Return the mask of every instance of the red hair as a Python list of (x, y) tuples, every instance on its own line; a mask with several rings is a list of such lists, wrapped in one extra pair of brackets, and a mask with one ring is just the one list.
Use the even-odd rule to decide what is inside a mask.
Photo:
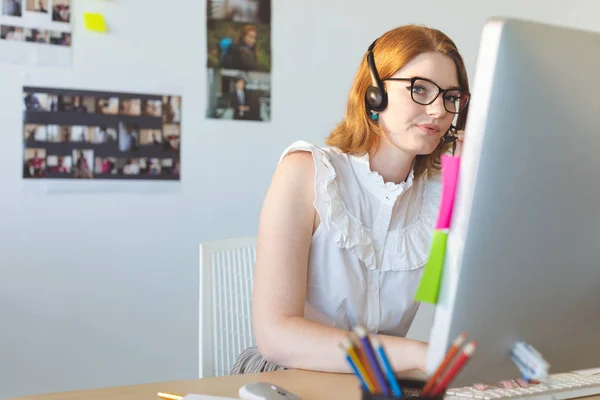
[[(428, 52), (438, 52), (451, 58), (456, 66), (459, 85), (463, 90), (469, 91), (468, 77), (463, 59), (453, 41), (446, 35), (438, 30), (416, 25), (406, 25), (391, 30), (382, 35), (377, 41), (373, 51), (379, 75), (382, 80), (389, 78), (398, 70), (420, 54)], [(365, 52), (348, 97), (346, 114), (342, 122), (338, 124), (326, 139), (326, 144), (337, 147), (345, 153), (361, 155), (376, 149), (379, 145), (383, 132), (378, 124), (369, 117), (365, 102), (365, 94), (371, 83), (371, 79), (367, 65)], [(414, 165), (414, 172), (417, 177), (425, 171), (430, 173), (441, 169), (440, 156), (448, 151), (452, 144), (441, 143), (430, 155), (417, 155)], [(456, 126), (458, 130), (464, 129), (468, 111), (468, 105), (458, 117)]]

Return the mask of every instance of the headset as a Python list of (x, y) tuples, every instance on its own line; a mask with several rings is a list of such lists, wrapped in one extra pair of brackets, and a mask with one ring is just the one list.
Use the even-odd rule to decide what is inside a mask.
[[(384, 111), (388, 104), (388, 96), (377, 70), (373, 50), (378, 39), (377, 39), (368, 47), (366, 60), (371, 79), (371, 84), (367, 89), (365, 95), (365, 101), (367, 112), (374, 121), (378, 119), (377, 113)], [(445, 143), (453, 143), (455, 146), (455, 142), (457, 139), (456, 134), (457, 128), (452, 124), (448, 131), (442, 138)]]

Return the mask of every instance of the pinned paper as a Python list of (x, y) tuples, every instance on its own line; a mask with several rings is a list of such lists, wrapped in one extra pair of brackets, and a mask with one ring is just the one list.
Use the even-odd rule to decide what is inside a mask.
[(445, 258), (447, 238), (450, 225), (456, 192), (460, 161), (460, 157), (456, 157), (448, 155), (443, 155), (441, 159), (442, 167), (442, 194), (440, 204), (440, 208), (436, 225), (434, 232), (428, 260), (415, 298), (418, 301), (436, 304), (437, 302)]
[(443, 268), (448, 232), (445, 230), (434, 230), (433, 237), (428, 260), (418, 289), (416, 295), (416, 300), (418, 301), (436, 304), (437, 302)]
[(107, 31), (105, 22), (104, 18), (102, 14), (94, 13), (84, 13), (85, 26), (89, 30), (97, 32), (103, 32), (103, 33)]
[(455, 197), (460, 161), (460, 157), (455, 157), (447, 155), (443, 155), (441, 159), (442, 167), (442, 192), (440, 209), (437, 222), (436, 229), (449, 229)]

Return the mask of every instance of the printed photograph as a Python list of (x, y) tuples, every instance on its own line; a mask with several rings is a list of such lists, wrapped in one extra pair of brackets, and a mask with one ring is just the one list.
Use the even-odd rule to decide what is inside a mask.
[(26, 0), (26, 10), (30, 12), (47, 13), (48, 13), (49, 4), (49, 0)]
[(140, 170), (141, 168), (138, 159), (134, 158), (122, 158), (118, 159), (117, 168), (119, 174), (131, 176), (129, 175), (140, 175)]
[(179, 174), (179, 160), (175, 160), (171, 158), (165, 158), (167, 159), (162, 159), (161, 162), (162, 175), (169, 176), (178, 176)]
[(71, 33), (65, 32), (61, 32), (51, 31), (49, 40), (50, 44), (64, 46), (71, 46)]
[(101, 97), (96, 99), (96, 113), (100, 114), (117, 115), (119, 111), (119, 97)]
[(210, 19), (207, 23), (207, 63), (209, 68), (237, 69), (235, 70), (269, 72), (271, 68), (271, 51), (270, 24), (244, 24)]
[(217, 119), (227, 119), (269, 122), (271, 118), (270, 103), (270, 73), (247, 72), (236, 70), (220, 70), (208, 69), (208, 102), (207, 117)]
[(70, 141), (71, 135), (71, 126), (61, 125), (48, 125), (47, 128), (48, 142), (55, 143), (66, 143)]
[(21, 17), (22, 15), (22, 0), (2, 0), (2, 15), (17, 17)]
[(40, 178), (45, 176), (45, 164), (46, 150), (42, 148), (26, 148), (24, 151), (23, 178)]
[(161, 145), (163, 141), (162, 140), (162, 134), (161, 130), (157, 129), (140, 129), (140, 145), (145, 146)]
[(90, 113), (95, 113), (96, 102), (95, 98), (91, 97), (84, 97), (77, 95), (58, 95), (58, 111), (63, 112)]
[(164, 96), (162, 101), (163, 107), (163, 123), (181, 123), (181, 96)]
[(142, 115), (146, 116), (157, 117), (161, 117), (162, 115), (162, 101), (160, 100), (144, 100), (142, 103)]
[(59, 96), (45, 93), (24, 93), (24, 109), (27, 111), (40, 111), (53, 112), (57, 111), (58, 97)]
[(70, 142), (84, 142), (93, 143), (95, 127), (87, 126), (71, 126), (71, 133)]
[(123, 152), (127, 152), (136, 151), (139, 146), (139, 129), (137, 124), (131, 124), (127, 125), (122, 122), (119, 122), (118, 133), (118, 145), (119, 151)]
[(46, 162), (47, 164), (46, 168), (46, 172), (50, 174), (70, 174), (72, 169), (72, 157), (68, 156), (48, 155)]
[(178, 152), (180, 148), (180, 125), (176, 124), (166, 124), (168, 125), (163, 125), (163, 129), (164, 149), (171, 152)]
[(48, 133), (46, 125), (30, 124), (26, 124), (24, 127), (24, 137), (25, 141), (30, 142), (44, 142), (48, 140)]
[(25, 41), (28, 42), (47, 44), (49, 44), (50, 32), (46, 30), (30, 29), (25, 29)]
[(97, 144), (112, 143), (116, 143), (117, 139), (117, 131), (115, 128), (104, 126), (100, 126), (98, 127), (89, 127), (92, 131), (92, 143)]
[(119, 115), (141, 116), (141, 99), (128, 99), (120, 98), (120, 110)]
[(73, 172), (74, 178), (89, 179), (93, 177), (92, 171), (94, 158), (94, 154), (93, 150), (87, 149), (74, 149), (73, 152)]
[(117, 164), (117, 159), (114, 157), (96, 157), (95, 172), (96, 175), (114, 175), (118, 173)]
[(70, 4), (71, 0), (52, 0), (52, 21), (59, 22), (70, 23)]
[(20, 27), (8, 26), (2, 25), (0, 28), (0, 38), (5, 40), (12, 41), (25, 41), (25, 31)]
[(246, 23), (270, 23), (271, 19), (271, 0), (207, 0), (207, 13), (208, 19), (215, 19)]
[(146, 175), (157, 176), (161, 175), (162, 166), (159, 158), (142, 158), (139, 159), (140, 171), (140, 175)]

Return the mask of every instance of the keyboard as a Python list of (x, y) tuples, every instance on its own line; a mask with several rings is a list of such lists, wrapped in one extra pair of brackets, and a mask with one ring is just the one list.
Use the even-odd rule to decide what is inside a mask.
[(526, 388), (520, 387), (510, 389), (498, 387), (496, 385), (492, 387), (488, 386), (485, 390), (480, 390), (473, 387), (447, 388), (444, 400), (458, 400), (477, 399), (481, 400), (494, 399), (570, 399), (587, 396), (600, 395), (600, 375), (593, 375), (574, 373), (564, 373), (551, 375), (547, 383), (533, 384)]

